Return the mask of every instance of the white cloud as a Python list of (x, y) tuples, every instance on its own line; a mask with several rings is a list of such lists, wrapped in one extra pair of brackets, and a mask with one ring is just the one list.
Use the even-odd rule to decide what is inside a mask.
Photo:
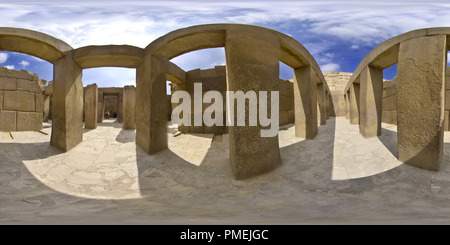
[(22, 60), (19, 64), (23, 67), (25, 68), (26, 67), (30, 65), (30, 63), (28, 61)]
[(6, 62), (8, 58), (8, 54), (6, 53), (0, 53), (0, 63), (5, 63)]
[(351, 46), (350, 49), (354, 49), (353, 50), (361, 48), (358, 46), (360, 45), (357, 45), (355, 44)]
[(322, 66), (321, 67), (322, 72), (324, 72), (339, 71), (340, 69), (340, 65), (335, 63), (330, 63), (326, 64)]
[(14, 65), (5, 65), (7, 66), (3, 66), (6, 67), (8, 69), (14, 69)]

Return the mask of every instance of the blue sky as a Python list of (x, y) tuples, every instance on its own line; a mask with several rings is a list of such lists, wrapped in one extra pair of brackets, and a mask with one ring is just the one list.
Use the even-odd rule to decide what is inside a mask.
[[(62, 40), (75, 48), (89, 45), (126, 44), (144, 48), (153, 40), (171, 31), (193, 25), (217, 23), (235, 23), (256, 25), (273, 29), (291, 36), (304, 45), (317, 61), (323, 72), (330, 71), (352, 72), (367, 53), (384, 40), (408, 31), (421, 28), (444, 26), (450, 26), (450, 3), (445, 1), (401, 1), (397, 0), (359, 1), (182, 1), (54, 1), (22, 1), (0, 1), (0, 11), (2, 18), (1, 26), (25, 28), (46, 33)], [(135, 70), (123, 68), (96, 68), (83, 70), (83, 85), (96, 83), (101, 87), (109, 87), (135, 84)], [(37, 58), (22, 54), (0, 51), (0, 65), (15, 69), (26, 69), (49, 81), (53, 79), (52, 65)], [(219, 48), (192, 52), (171, 60), (184, 69), (208, 68), (225, 64), (224, 48)], [(287, 79), (292, 77), (292, 70), (281, 65), (279, 77)], [(384, 78), (391, 79), (395, 74), (395, 69), (386, 69)]]

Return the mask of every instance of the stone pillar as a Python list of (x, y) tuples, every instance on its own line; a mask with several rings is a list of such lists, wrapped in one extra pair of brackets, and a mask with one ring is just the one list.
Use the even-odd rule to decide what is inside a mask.
[(397, 99), (398, 133), (398, 148), (399, 160), (408, 164), (421, 168), (429, 170), (439, 170), (443, 152), (444, 116), (445, 73), (447, 52), (446, 47), (446, 35), (436, 35), (420, 37), (403, 41), (400, 45), (397, 72)]
[(57, 60), (54, 64), (54, 78), (53, 87), (52, 110), (52, 131), (50, 144), (53, 146), (66, 151), (70, 150), (81, 142), (83, 138), (83, 85), (81, 79), (82, 73), (82, 69), (72, 58), (72, 52), (67, 52), (65, 56)]
[(146, 152), (151, 154), (168, 148), (167, 123), (167, 105), (166, 82), (167, 59), (163, 57), (157, 57), (147, 54), (144, 59), (143, 63), (137, 67), (136, 72), (136, 144), (142, 148)]
[(353, 83), (350, 87), (350, 95), (349, 100), (350, 110), (350, 123), (353, 124), (358, 124), (359, 122), (359, 107), (360, 103), (359, 99), (360, 91), (360, 84)]
[[(258, 34), (249, 32), (244, 33), (228, 29), (225, 46), (227, 77), (227, 87), (229, 91), (254, 91), (258, 95), (260, 91), (268, 91), (268, 117), (272, 114), (270, 107), (271, 95), (270, 91), (278, 91), (279, 73), (280, 43), (276, 36), (265, 36), (263, 40)], [(237, 126), (236, 119), (236, 109), (234, 115), (234, 126), (229, 126), (229, 144), (230, 160), (233, 172), (236, 179), (243, 179), (253, 177), (268, 172), (272, 170), (281, 164), (281, 160), (279, 148), (278, 135), (271, 137), (261, 137), (261, 129), (265, 129), (259, 123), (255, 126), (249, 126), (249, 107), (247, 102), (246, 109), (246, 121), (245, 126)], [(226, 109), (230, 109), (229, 104)]]
[(136, 97), (136, 90), (134, 86), (125, 86), (123, 90), (123, 129), (136, 129), (135, 107)]
[(294, 70), (294, 99), (295, 121), (295, 137), (302, 137), (308, 139), (312, 139), (316, 136), (318, 132), (317, 125), (317, 97), (316, 78), (315, 74), (313, 70), (310, 66), (304, 66), (306, 67), (301, 67)]
[(383, 70), (369, 66), (364, 68), (360, 76), (360, 133), (365, 137), (372, 137), (376, 136), (381, 135), (382, 106), (383, 92)]
[(326, 101), (325, 88), (323, 83), (319, 84), (317, 84), (317, 93), (318, 111), (318, 116), (319, 124), (321, 125), (325, 125), (326, 123), (326, 107), (325, 105)]
[(347, 93), (346, 91), (344, 95), (345, 97), (345, 101), (346, 119), (350, 119), (350, 103), (349, 98), (350, 94), (348, 90)]
[(51, 95), (44, 95), (44, 103), (43, 118), (43, 122), (48, 122), (49, 118), (50, 104)]
[(104, 107), (105, 109), (104, 101), (104, 97), (103, 92), (99, 91), (98, 94), (98, 100), (97, 107), (98, 105), (97, 114), (97, 123), (102, 123), (104, 119)]
[(444, 123), (444, 131), (449, 131), (449, 118), (450, 114), (448, 110), (445, 110)]
[(98, 106), (98, 88), (97, 84), (91, 84), (93, 85), (89, 85), (86, 87), (85, 96), (85, 104), (84, 102), (85, 110), (85, 128), (88, 129), (93, 129), (97, 128)]
[(123, 92), (122, 92), (118, 94), (118, 103), (119, 111), (117, 116), (117, 120), (119, 121), (123, 121)]
[(326, 109), (325, 108), (326, 116), (327, 121), (330, 117), (331, 113), (331, 107), (330, 103), (331, 99), (331, 95), (330, 95), (327, 90), (325, 94), (326, 101), (325, 105)]

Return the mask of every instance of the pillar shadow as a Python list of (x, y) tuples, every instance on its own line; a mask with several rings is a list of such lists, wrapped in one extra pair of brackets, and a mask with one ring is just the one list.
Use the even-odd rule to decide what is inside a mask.
[[(322, 183), (331, 183), (333, 168), (335, 130), (336, 126), (335, 117), (330, 117), (326, 122), (326, 124), (318, 127), (318, 135), (313, 139), (299, 139), (300, 141), (280, 148), (282, 161), (282, 165), (277, 171), (285, 178), (295, 180), (302, 184), (307, 182), (310, 180), (315, 179)], [(311, 170), (314, 174), (314, 176), (306, 176), (305, 173), (311, 173)], [(290, 128), (287, 133), (294, 133), (294, 128)]]
[(382, 128), (382, 131), (380, 136), (377, 136), (378, 138), (382, 143), (392, 154), (394, 156), (398, 159), (398, 148), (397, 144), (398, 140), (397, 132), (395, 131), (384, 128)]

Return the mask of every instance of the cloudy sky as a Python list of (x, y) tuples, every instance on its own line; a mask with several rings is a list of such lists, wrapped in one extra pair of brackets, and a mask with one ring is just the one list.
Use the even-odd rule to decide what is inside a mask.
[[(235, 23), (255, 25), (270, 28), (291, 36), (304, 45), (317, 61), (323, 72), (330, 71), (352, 72), (367, 53), (384, 40), (408, 31), (421, 28), (444, 26), (450, 26), (450, 3), (446, 1), (403, 1), (399, 0), (355, 1), (217, 1), (89, 1), (82, 0), (74, 1), (19, 1), (0, 1), (1, 26), (25, 28), (46, 33), (62, 40), (75, 48), (88, 45), (125, 44), (144, 47), (157, 38), (173, 30), (194, 25), (217, 23)], [(97, 83), (100, 87), (121, 86), (128, 84), (135, 84), (135, 70), (122, 68), (96, 68), (83, 70), (83, 84)], [(25, 69), (39, 74), (40, 78), (52, 80), (53, 72), (52, 65), (37, 58), (23, 54), (0, 51), (0, 65), (13, 69)], [(192, 52), (175, 58), (172, 61), (184, 69), (208, 68), (225, 64), (224, 50), (220, 48)], [(292, 77), (292, 69), (280, 64), (280, 77), (287, 79)], [(385, 78), (389, 79), (395, 76), (395, 67), (385, 70)]]

